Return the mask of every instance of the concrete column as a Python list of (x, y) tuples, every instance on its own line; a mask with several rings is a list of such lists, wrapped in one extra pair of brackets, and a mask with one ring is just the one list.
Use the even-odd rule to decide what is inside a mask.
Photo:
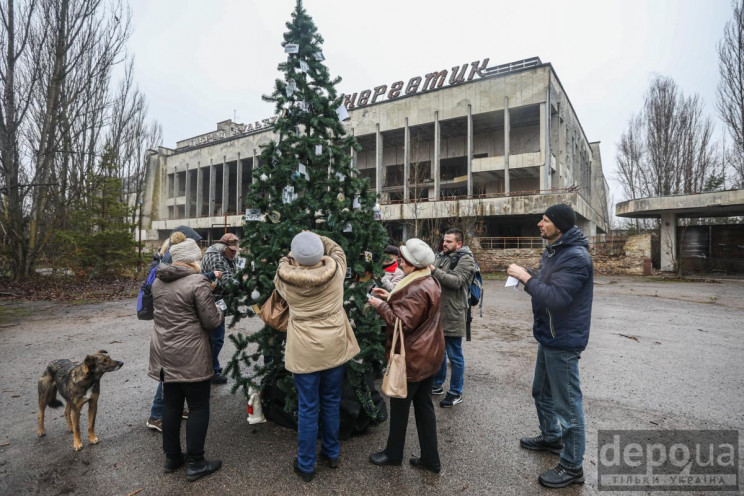
[(236, 213), (240, 214), (243, 210), (244, 205), (242, 205), (242, 177), (243, 167), (241, 161), (240, 153), (239, 151), (237, 156), (236, 183)]
[(222, 203), (221, 214), (223, 215), (227, 212), (229, 203), (229, 167), (226, 161), (226, 156), (223, 156), (222, 169)]
[(380, 126), (378, 122), (376, 125), (376, 154), (375, 158), (376, 176), (376, 192), (378, 195), (382, 195), (382, 190), (384, 183), (384, 176), (383, 149), (384, 142), (382, 133), (380, 131)]
[(663, 271), (675, 271), (675, 262), (677, 258), (676, 235), (676, 226), (677, 216), (673, 213), (664, 213), (661, 217), (660, 242), (660, 269)]
[(258, 166), (258, 159), (255, 147), (252, 151), (252, 168), (251, 172), (252, 180), (252, 184), (257, 182), (258, 178), (256, 176), (255, 172)]
[(203, 172), (200, 166), (200, 162), (197, 163), (196, 192), (196, 208), (195, 217), (201, 217), (203, 214), (203, 177)]
[(408, 122), (408, 118), (406, 116), (405, 120), (404, 137), (404, 167), (403, 196), (404, 202), (408, 202), (410, 198), (409, 184), (410, 166), (410, 130)]
[(551, 142), (550, 138), (551, 134), (551, 114), (550, 91), (550, 86), (549, 84), (546, 93), (546, 102), (544, 105), (544, 110), (545, 114), (542, 118), (544, 119), (544, 151), (545, 149), (543, 181), (541, 189), (547, 190), (551, 189)]
[[(433, 199), (438, 200), (440, 196), (441, 186), (440, 187), (441, 175), (441, 129), (437, 111), (435, 111), (434, 122), (434, 147), (432, 176), (434, 180), (434, 190)], [(431, 194), (429, 198), (432, 198)]]
[(472, 197), (473, 193), (472, 162), (473, 158), (473, 132), (472, 109), (471, 105), (468, 105), (467, 120), (467, 193), (468, 197)]
[(510, 178), (509, 167), (510, 145), (510, 117), (508, 96), (504, 100), (504, 193), (510, 193)]
[(216, 187), (215, 168), (213, 163), (213, 159), (210, 159), (209, 174), (209, 182), (208, 215), (210, 217), (215, 215), (215, 197)]
[(185, 192), (184, 215), (185, 218), (190, 218), (191, 204), (191, 191), (190, 186), (191, 188), (190, 173), (189, 165), (187, 162), (186, 166), (185, 181)]
[(402, 229), (402, 241), (404, 242), (408, 240), (409, 236), (409, 228), (408, 224), (403, 224)]
[(178, 175), (178, 168), (176, 167), (174, 168), (173, 187), (173, 214), (172, 218), (176, 219), (178, 218), (177, 201), (179, 188)]

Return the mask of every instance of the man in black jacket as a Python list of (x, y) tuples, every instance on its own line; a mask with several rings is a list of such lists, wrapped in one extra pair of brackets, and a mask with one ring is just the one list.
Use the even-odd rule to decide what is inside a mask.
[(539, 342), (532, 391), (539, 420), (540, 436), (521, 438), (520, 444), (523, 448), (560, 454), (559, 465), (539, 475), (539, 483), (547, 487), (563, 487), (584, 482), (582, 465), (585, 448), (585, 422), (579, 376), (578, 363), (589, 337), (593, 291), (593, 267), (586, 238), (576, 224), (576, 214), (569, 205), (557, 204), (548, 208), (538, 226), (547, 246), (541, 258), (539, 271), (534, 275), (516, 264), (510, 264), (507, 274), (520, 280), (524, 285), (526, 292), (531, 295), (534, 318), (533, 336)]

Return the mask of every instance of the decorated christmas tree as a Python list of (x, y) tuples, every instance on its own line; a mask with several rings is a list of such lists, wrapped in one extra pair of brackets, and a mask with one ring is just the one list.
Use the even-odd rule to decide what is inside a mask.
[[(305, 229), (335, 240), (344, 250), (349, 268), (345, 282), (344, 306), (361, 349), (360, 355), (347, 364), (342, 405), (342, 432), (351, 430), (343, 421), (352, 422), (357, 430), (385, 419), (384, 405), (371, 380), (382, 367), (384, 359), (384, 339), (376, 313), (366, 304), (368, 292), (375, 279), (381, 275), (381, 259), (388, 235), (374, 215), (380, 210), (375, 193), (369, 189), (369, 180), (360, 178), (351, 161), (351, 151), (361, 149), (356, 139), (346, 133), (342, 122), (348, 115), (335, 88), (341, 78), (332, 79), (323, 61), (322, 39), (312, 19), (298, 0), (282, 44), (288, 59), (277, 66), (284, 78), (276, 79), (273, 93), (262, 98), (275, 104), (274, 140), (262, 149), (259, 165), (254, 164), (252, 184), (246, 194), (246, 218), (242, 245), (246, 263), (235, 283), (228, 304), (234, 317), (232, 325), (243, 317), (250, 317), (267, 300), (274, 288), (273, 280), (280, 258), (288, 254), (292, 238)], [(296, 408), (296, 390), (291, 375), (284, 367), (284, 334), (265, 325), (258, 333), (229, 335), (237, 349), (226, 372), (236, 381), (233, 391), (241, 390), (248, 396), (248, 387), (261, 390), (263, 409), (269, 419), (288, 424), (294, 423)]]

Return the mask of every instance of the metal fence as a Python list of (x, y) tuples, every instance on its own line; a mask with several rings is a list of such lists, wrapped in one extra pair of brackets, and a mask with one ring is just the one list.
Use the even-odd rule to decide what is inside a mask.
[(482, 249), (542, 249), (544, 245), (542, 237), (481, 237), (477, 239)]

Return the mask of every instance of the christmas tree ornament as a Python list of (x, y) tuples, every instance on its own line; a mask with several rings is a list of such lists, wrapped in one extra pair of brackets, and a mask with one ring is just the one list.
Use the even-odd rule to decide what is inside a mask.
[(285, 205), (286, 204), (293, 202), (297, 197), (297, 196), (294, 191), (294, 187), (292, 186), (287, 186), (283, 188), (282, 193), (282, 201)]
[(251, 300), (254, 301), (258, 300), (260, 297), (260, 293), (258, 290), (254, 289), (251, 293)]
[(309, 180), (310, 179), (307, 170), (306, 166), (304, 164), (300, 163), (298, 166), (298, 172), (307, 180)]
[(325, 59), (324, 55), (323, 55), (322, 51), (318, 51), (313, 54), (313, 57), (318, 61), (324, 61)]
[(343, 173), (337, 171), (336, 176), (340, 182), (342, 182), (344, 181), (346, 177)]
[(297, 54), (299, 51), (299, 44), (285, 44), (284, 48), (284, 52), (288, 54)]
[(357, 209), (361, 208), (360, 198), (360, 194), (356, 194), (353, 199), (352, 204), (352, 208)]
[(345, 199), (345, 197), (343, 193), (339, 193), (337, 196), (337, 199), (339, 202), (343, 202)]
[(268, 219), (273, 223), (277, 223), (281, 220), (281, 216), (280, 212), (276, 211), (271, 211), (268, 215)]
[(322, 155), (323, 149), (322, 145), (316, 145), (315, 148), (315, 155), (318, 156)]
[(286, 89), (286, 93), (288, 97), (291, 97), (297, 88), (296, 83), (294, 80), (290, 79), (287, 84)]
[(303, 60), (300, 60), (299, 63), (299, 67), (302, 72), (307, 73), (309, 69), (308, 63)]
[(263, 172), (260, 176), (260, 180), (263, 182), (266, 182), (268, 180), (268, 176), (264, 173)]
[(364, 283), (369, 281), (372, 279), (372, 275), (368, 272), (365, 272), (365, 273), (358, 276), (358, 281)]
[(344, 228), (343, 231), (344, 232), (353, 232), (353, 227), (351, 223), (347, 223)]

